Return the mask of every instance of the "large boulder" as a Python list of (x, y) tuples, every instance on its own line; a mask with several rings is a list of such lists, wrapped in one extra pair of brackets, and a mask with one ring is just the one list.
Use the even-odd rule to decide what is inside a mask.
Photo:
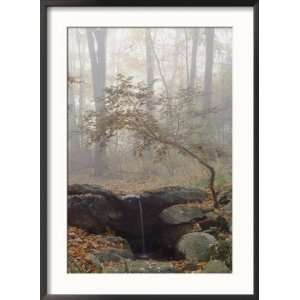
[(90, 194), (94, 194), (101, 195), (107, 198), (117, 198), (117, 196), (110, 191), (107, 190), (102, 187), (97, 185), (85, 184), (70, 184), (72, 185), (68, 185), (68, 195), (75, 195)]
[(230, 271), (229, 269), (223, 261), (217, 260), (213, 260), (209, 261), (205, 268), (204, 267), (203, 273), (229, 273)]
[(180, 238), (184, 235), (188, 233), (199, 231), (199, 229), (192, 224), (181, 224), (177, 225), (169, 226), (162, 228), (160, 236), (160, 244), (164, 249), (170, 253), (174, 253), (175, 247)]
[(177, 254), (182, 257), (189, 261), (208, 261), (211, 247), (213, 247), (217, 242), (215, 238), (211, 235), (207, 233), (199, 232), (194, 232), (183, 235), (179, 241), (176, 246)]
[(192, 223), (195, 221), (200, 220), (205, 218), (205, 215), (202, 210), (199, 206), (195, 206), (184, 204), (180, 204), (178, 205), (174, 205), (163, 210), (160, 215), (160, 218), (164, 224), (171, 225), (175, 225), (188, 223)]
[(68, 224), (71, 226), (76, 226), (87, 230), (94, 233), (100, 233), (105, 231), (106, 226), (115, 227), (120, 223), (122, 223), (122, 203), (114, 194), (105, 190), (100, 187), (85, 185), (69, 185), (68, 206)]
[(168, 250), (174, 250), (176, 244), (181, 237), (185, 234), (192, 232), (198, 231), (201, 229), (197, 226), (196, 222), (200, 220), (205, 218), (205, 215), (200, 207), (198, 206), (187, 204), (179, 204), (167, 208), (162, 211), (160, 215), (160, 219), (162, 223), (161, 238), (161, 242), (163, 247)]
[(178, 204), (182, 204), (192, 202), (201, 202), (207, 197), (207, 193), (202, 190), (195, 188), (190, 188), (178, 187), (167, 187), (145, 192), (141, 194), (143, 204), (147, 206), (152, 204), (156, 208), (160, 211), (167, 207)]

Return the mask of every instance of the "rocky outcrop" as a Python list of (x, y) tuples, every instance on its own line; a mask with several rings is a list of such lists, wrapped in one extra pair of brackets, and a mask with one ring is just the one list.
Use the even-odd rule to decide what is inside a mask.
[(167, 187), (149, 191), (147, 191), (141, 194), (141, 198), (143, 199), (143, 204), (148, 205), (153, 201), (155, 201), (155, 207), (160, 211), (165, 208), (174, 205), (178, 204), (182, 204), (192, 202), (201, 202), (207, 197), (207, 193), (199, 189), (194, 188), (174, 187)]
[[(131, 195), (119, 196), (98, 186), (85, 184), (81, 185), (76, 184), (68, 186), (68, 224), (77, 230), (82, 230), (82, 238), (88, 255), (89, 263), (88, 268), (81, 270), (75, 254), (73, 260), (69, 259), (68, 270), (72, 272), (129, 273), (164, 273), (187, 272), (202, 272), (203, 267), (199, 269), (199, 262), (206, 262), (210, 260), (203, 272), (212, 273), (230, 272), (232, 265), (231, 240), (228, 233), (231, 229), (231, 201), (224, 205), (219, 209), (208, 208), (200, 203), (206, 198), (206, 193), (200, 190), (177, 187), (165, 188), (145, 192), (138, 195)], [(143, 250), (141, 223), (144, 230), (145, 251)], [(70, 231), (70, 238), (76, 246), (76, 238), (74, 241), (74, 232)], [(108, 234), (108, 229), (112, 230), (117, 236)], [(181, 261), (175, 263), (169, 259)]]
[(108, 198), (112, 198), (116, 199), (117, 197), (116, 195), (100, 186), (96, 185), (84, 184), (70, 184), (72, 185), (68, 185), (68, 195), (73, 195), (92, 194), (101, 195)]
[(105, 190), (98, 186), (86, 185), (76, 185), (78, 184), (69, 186), (68, 191), (69, 192), (68, 199), (68, 224), (71, 226), (76, 226), (87, 230), (94, 233), (99, 233), (104, 232), (107, 226), (116, 227), (122, 220), (122, 204), (117, 196), (110, 192)]
[[(230, 220), (225, 219), (221, 214), (213, 211), (203, 211), (199, 205), (204, 200), (207, 195), (202, 190), (179, 187), (168, 187), (145, 192), (138, 195), (131, 195), (119, 196), (98, 186), (86, 184), (81, 185), (76, 184), (68, 186), (68, 225), (75, 226), (85, 229), (93, 233), (103, 233), (108, 227), (121, 236), (125, 237), (129, 241), (135, 252), (141, 252), (141, 237), (142, 233), (141, 226), (140, 210), (142, 206), (145, 239), (146, 243), (147, 251), (156, 251), (157, 247), (162, 247), (166, 250), (170, 250), (175, 254), (175, 246), (181, 237), (186, 234), (199, 231), (205, 231), (217, 236), (219, 231), (226, 231), (230, 230)], [(222, 210), (224, 213), (228, 214), (226, 205)]]
[(199, 189), (193, 189), (178, 187), (167, 187), (159, 189), (145, 192), (139, 195), (127, 195), (121, 198), (124, 208), (124, 224), (123, 228), (118, 228), (118, 230), (124, 230), (128, 234), (135, 236), (140, 236), (140, 231), (138, 217), (138, 210), (139, 201), (141, 202), (144, 213), (144, 229), (145, 235), (154, 235), (160, 227), (160, 220), (159, 216), (162, 211), (170, 206), (192, 202), (201, 203), (207, 195), (205, 192)]
[(144, 213), (144, 229), (145, 235), (153, 235), (160, 227), (159, 213), (166, 208), (174, 205), (192, 202), (201, 202), (206, 198), (206, 193), (198, 189), (191, 189), (179, 187), (169, 187), (145, 192), (139, 195), (128, 195), (119, 197), (111, 192), (106, 190), (99, 186), (84, 184), (83, 185), (76, 184), (68, 186), (68, 221), (69, 225), (77, 226), (96, 233), (102, 232), (107, 225), (114, 230), (132, 237), (141, 237), (139, 210), (138, 206), (140, 200)]

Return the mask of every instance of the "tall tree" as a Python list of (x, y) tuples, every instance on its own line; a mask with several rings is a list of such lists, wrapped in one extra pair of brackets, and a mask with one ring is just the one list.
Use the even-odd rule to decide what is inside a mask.
[(154, 78), (154, 73), (153, 68), (154, 70), (153, 61), (153, 54), (151, 44), (152, 39), (151, 38), (151, 33), (150, 28), (146, 28), (145, 31), (145, 36), (146, 54), (146, 79), (147, 85), (148, 87), (152, 87)]
[(185, 27), (184, 31), (185, 39), (185, 61), (186, 77), (186, 85), (188, 88), (190, 84), (190, 80), (189, 63), (189, 41), (187, 29)]
[[(78, 80), (75, 75), (76, 74), (75, 63), (76, 58), (73, 53), (68, 56), (68, 115), (69, 137), (69, 145), (71, 154), (70, 157), (79, 150), (80, 146), (79, 132), (76, 120), (77, 118), (75, 100), (75, 90)], [(73, 46), (74, 39), (74, 35), (69, 34), (69, 44)]]
[(167, 83), (167, 81), (162, 69), (161, 63), (155, 48), (153, 38), (152, 40), (151, 34), (150, 32), (149, 39), (152, 51), (156, 64), (156, 65), (158, 69), (159, 74), (161, 78), (163, 85), (164, 86), (167, 99), (169, 99), (169, 89)]
[(211, 108), (212, 90), (212, 76), (213, 68), (214, 48), (214, 28), (206, 28), (205, 30), (206, 42), (206, 53), (205, 68), (204, 89), (204, 109), (208, 109)]
[(79, 132), (78, 127), (76, 121), (76, 110), (74, 96), (74, 86), (75, 84), (72, 78), (69, 78), (68, 83), (68, 124), (69, 130), (69, 144), (71, 155), (79, 151), (80, 145)]
[[(80, 126), (82, 122), (82, 117), (83, 115), (85, 102), (84, 95), (84, 88), (85, 84), (84, 73), (85, 70), (84, 65), (84, 58), (82, 54), (82, 36), (80, 32), (80, 29), (76, 29), (76, 38), (78, 50), (79, 70), (79, 103), (78, 122)], [(82, 145), (82, 139), (83, 141), (82, 131), (80, 131), (81, 143), (81, 147)]]
[[(95, 112), (103, 112), (105, 108), (104, 101), (105, 92), (106, 70), (106, 48), (107, 28), (102, 28), (94, 30), (87, 30), (88, 45), (90, 57), (92, 76), (94, 97), (95, 103)], [(104, 145), (98, 144), (95, 145), (94, 162), (94, 168), (96, 176), (101, 176), (106, 169), (105, 158), (105, 149)], [(98, 129), (101, 130), (101, 128)]]
[[(153, 90), (154, 78), (154, 64), (152, 47), (151, 28), (145, 28), (145, 34), (146, 62), (146, 79), (147, 87)], [(152, 104), (151, 106), (152, 98), (151, 96), (147, 101), (147, 106), (149, 110), (152, 110)]]
[(192, 48), (191, 61), (190, 68), (189, 85), (188, 83), (189, 88), (194, 89), (195, 85), (196, 76), (197, 62), (197, 56), (199, 40), (199, 32), (198, 28), (193, 28), (192, 31)]

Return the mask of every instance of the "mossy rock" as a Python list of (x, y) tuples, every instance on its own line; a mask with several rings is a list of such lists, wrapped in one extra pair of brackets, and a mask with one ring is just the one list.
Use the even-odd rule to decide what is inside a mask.
[(187, 205), (183, 204), (178, 204), (180, 205), (175, 205), (167, 208), (162, 211), (160, 215), (160, 218), (164, 224), (170, 225), (174, 225), (190, 223), (197, 220), (204, 219), (205, 215), (200, 207), (196, 206)]
[(127, 259), (132, 259), (135, 257), (130, 249), (122, 249), (110, 248), (106, 248), (108, 249), (103, 249), (97, 252), (92, 253), (92, 258), (93, 256), (94, 260), (98, 260), (100, 263), (109, 261), (116, 262), (120, 261), (126, 258)]
[(175, 273), (178, 271), (177, 270), (174, 265), (170, 262), (159, 261), (149, 260), (133, 260), (131, 261), (127, 261), (127, 265), (129, 273)]
[(171, 250), (175, 250), (176, 245), (182, 236), (188, 233), (195, 232), (196, 230), (193, 225), (194, 224), (179, 224), (181, 225), (169, 226), (167, 227), (162, 229), (161, 238), (161, 245), (165, 248), (163, 249)]
[(209, 261), (205, 268), (204, 267), (203, 273), (229, 273), (230, 271), (230, 270), (223, 261), (217, 260), (213, 260)]
[(186, 260), (191, 261), (208, 261), (210, 253), (209, 252), (212, 247), (218, 242), (215, 237), (207, 233), (199, 232), (192, 232), (194, 233), (189, 233), (182, 236), (178, 243), (177, 242), (176, 248), (178, 256), (183, 256)]
[(231, 269), (232, 267), (232, 240), (230, 239), (226, 240), (219, 240), (217, 244), (210, 248), (209, 253), (210, 259), (213, 260), (220, 260), (225, 262), (227, 266)]
[(130, 260), (126, 259), (117, 263), (113, 263), (107, 264), (103, 266), (102, 273), (175, 273), (178, 271), (177, 270), (171, 262), (164, 261), (146, 260)]

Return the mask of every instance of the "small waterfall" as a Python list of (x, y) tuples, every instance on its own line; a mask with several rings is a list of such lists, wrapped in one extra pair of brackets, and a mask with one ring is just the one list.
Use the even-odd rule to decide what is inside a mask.
[(141, 258), (146, 257), (147, 257), (146, 252), (145, 243), (144, 226), (143, 210), (142, 203), (140, 198), (137, 198), (139, 210), (140, 227), (142, 238), (142, 249)]

